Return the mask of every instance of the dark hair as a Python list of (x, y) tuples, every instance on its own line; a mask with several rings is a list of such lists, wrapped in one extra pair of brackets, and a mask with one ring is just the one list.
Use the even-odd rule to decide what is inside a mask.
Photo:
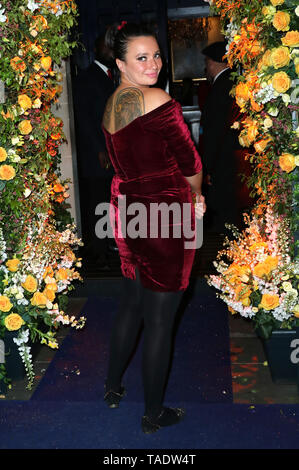
[(125, 60), (125, 56), (127, 52), (128, 46), (129, 41), (135, 37), (146, 36), (151, 36), (156, 38), (156, 34), (150, 26), (146, 24), (141, 24), (129, 23), (121, 22), (123, 23), (113, 25), (108, 28), (106, 33), (105, 40), (107, 46), (111, 48), (115, 59)]

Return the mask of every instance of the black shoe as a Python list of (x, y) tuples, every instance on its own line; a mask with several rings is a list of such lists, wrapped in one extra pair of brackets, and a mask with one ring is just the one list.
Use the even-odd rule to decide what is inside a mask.
[(119, 392), (116, 392), (112, 390), (107, 391), (104, 396), (104, 402), (105, 400), (109, 408), (118, 408), (121, 400), (126, 394), (126, 391), (124, 387), (122, 385)]
[(142, 431), (147, 434), (153, 433), (157, 431), (162, 427), (170, 426), (178, 423), (182, 420), (185, 415), (185, 410), (180, 408), (164, 408), (160, 414), (157, 418), (151, 418), (147, 416), (142, 416)]

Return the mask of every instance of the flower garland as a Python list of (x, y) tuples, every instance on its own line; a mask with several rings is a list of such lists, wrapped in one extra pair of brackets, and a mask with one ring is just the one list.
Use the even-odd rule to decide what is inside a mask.
[[(62, 75), (59, 69), (62, 59), (68, 56), (76, 43), (68, 40), (69, 32), (76, 20), (77, 11), (74, 1), (48, 0), (0, 0), (0, 80), (5, 84), (5, 100), (0, 105), (0, 181), (1, 203), (0, 226), (0, 338), (5, 338), (6, 331), (15, 331), (17, 336), (15, 340), (26, 369), (29, 389), (34, 379), (30, 343), (37, 340), (55, 349), (58, 345), (55, 336), (59, 324), (68, 324), (80, 329), (84, 324), (85, 318), (76, 319), (65, 314), (66, 293), (73, 288), (72, 281), (81, 279), (77, 269), (81, 264), (74, 251), (82, 242), (75, 236), (75, 225), (62, 223), (57, 216), (58, 209), (66, 208), (68, 184), (60, 179), (59, 167), (60, 159), (59, 147), (65, 140), (62, 120), (53, 115), (51, 107), (57, 101), (62, 90)], [(6, 377), (3, 365), (0, 369), (0, 379)]]
[(208, 282), (221, 291), (220, 297), (226, 302), (233, 313), (238, 312), (243, 316), (252, 318), (265, 337), (269, 337), (273, 328), (291, 328), (299, 325), (298, 274), (298, 263), (296, 259), (299, 242), (293, 235), (298, 235), (299, 223), (298, 205), (299, 201), (299, 129), (298, 124), (299, 62), (299, 8), (295, 0), (214, 0), (210, 2), (213, 11), (221, 17), (224, 33), (227, 39), (227, 57), (235, 82), (233, 93), (240, 111), (239, 119), (233, 123), (233, 127), (240, 130), (239, 141), (242, 146), (248, 148), (247, 157), (252, 164), (253, 171), (248, 183), (257, 202), (249, 218), (245, 216), (248, 228), (242, 233), (235, 233), (236, 239), (226, 243), (228, 248), (220, 252), (215, 263), (219, 276), (209, 276)]

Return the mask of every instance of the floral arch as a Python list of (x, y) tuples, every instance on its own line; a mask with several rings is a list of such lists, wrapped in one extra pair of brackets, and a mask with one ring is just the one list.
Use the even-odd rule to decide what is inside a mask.
[[(62, 76), (59, 69), (62, 59), (67, 57), (75, 45), (69, 38), (69, 31), (76, 20), (77, 13), (75, 3), (71, 0), (1, 0), (0, 11), (0, 81), (2, 90), (0, 104), (0, 182), (1, 204), (0, 227), (0, 342), (8, 334), (13, 334), (26, 369), (29, 389), (32, 385), (34, 377), (30, 341), (39, 341), (54, 349), (58, 346), (55, 336), (59, 324), (68, 324), (77, 328), (84, 325), (84, 318), (76, 319), (65, 314), (66, 293), (73, 287), (72, 282), (80, 277), (77, 269), (80, 265), (74, 250), (80, 242), (75, 233), (75, 228), (71, 220), (66, 224), (57, 214), (62, 213), (68, 193), (67, 183), (61, 180), (59, 169), (60, 159), (59, 147), (65, 140), (62, 121), (52, 113), (52, 106), (57, 100), (62, 90), (61, 82)], [(0, 379), (7, 381), (4, 364), (0, 360)]]
[(239, 140), (242, 146), (248, 149), (246, 158), (251, 161), (253, 172), (248, 183), (257, 201), (250, 215), (245, 215), (247, 228), (241, 233), (234, 233), (234, 237), (218, 255), (216, 263), (218, 274), (209, 277), (208, 282), (219, 290), (219, 295), (227, 304), (231, 312), (251, 319), (264, 337), (268, 338), (275, 328), (293, 328), (299, 326), (299, 305), (298, 290), (299, 272), (298, 249), (299, 193), (298, 156), (299, 140), (298, 113), (299, 89), (299, 8), (296, 0), (213, 0), (209, 3), (213, 11), (220, 16), (227, 41), (227, 57), (229, 65), (236, 70), (232, 74), (235, 80), (233, 91), (240, 113), (233, 126), (239, 130)]

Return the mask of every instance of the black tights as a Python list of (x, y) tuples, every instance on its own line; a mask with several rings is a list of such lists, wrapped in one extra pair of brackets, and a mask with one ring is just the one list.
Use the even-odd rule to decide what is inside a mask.
[(111, 335), (109, 364), (106, 385), (107, 390), (119, 391), (122, 378), (135, 347), (141, 327), (144, 323), (144, 338), (142, 372), (144, 390), (145, 412), (147, 416), (155, 417), (161, 412), (171, 353), (173, 326), (177, 309), (182, 296), (182, 291), (174, 292), (158, 292), (142, 287), (137, 270), (135, 281), (127, 278), (123, 280), (123, 293), (120, 308), (116, 316)]

